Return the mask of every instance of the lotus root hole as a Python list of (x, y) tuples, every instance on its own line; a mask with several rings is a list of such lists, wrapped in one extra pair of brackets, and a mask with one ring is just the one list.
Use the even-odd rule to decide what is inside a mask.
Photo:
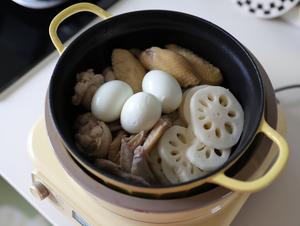
[(208, 159), (211, 155), (211, 150), (209, 148), (205, 153), (206, 158)]
[(197, 149), (197, 151), (201, 151), (204, 150), (205, 146), (206, 145), (201, 144), (203, 145)]
[(221, 150), (217, 149), (214, 149), (215, 154), (219, 156), (222, 156), (222, 154)]
[(208, 122), (203, 125), (203, 126), (205, 130), (207, 130), (211, 129), (212, 125), (212, 123), (210, 122)]
[(200, 104), (201, 104), (206, 107), (208, 106), (206, 102), (205, 101), (201, 99), (200, 101), (199, 99)]
[(184, 167), (187, 167), (187, 165), (186, 161), (183, 161), (182, 163)]
[(228, 116), (232, 118), (236, 116), (236, 112), (234, 111), (229, 111), (228, 114)]
[(233, 127), (231, 123), (228, 122), (227, 121), (224, 125), (226, 131), (230, 134), (234, 133), (233, 132)]
[(191, 167), (191, 172), (190, 170), (191, 174), (194, 174), (194, 167)]
[(212, 94), (208, 94), (208, 96), (207, 97), (209, 101), (213, 102), (214, 100), (214, 98)]
[(169, 144), (173, 146), (173, 147), (177, 147), (177, 144), (173, 141), (169, 141)]
[(228, 100), (226, 96), (222, 95), (219, 97), (219, 103), (224, 107), (226, 107), (228, 104)]
[(203, 120), (207, 117), (203, 115), (201, 116), (199, 116), (198, 118), (199, 120)]
[(179, 162), (181, 158), (179, 155), (175, 160), (177, 162)]
[(216, 128), (215, 130), (215, 134), (217, 138), (220, 138), (222, 136), (220, 128)]
[(176, 134), (178, 139), (184, 144), (188, 143), (187, 142), (186, 139), (182, 134), (178, 133)]
[(171, 155), (176, 156), (174, 155), (178, 155), (178, 151), (177, 150), (173, 150), (172, 152), (171, 150)]

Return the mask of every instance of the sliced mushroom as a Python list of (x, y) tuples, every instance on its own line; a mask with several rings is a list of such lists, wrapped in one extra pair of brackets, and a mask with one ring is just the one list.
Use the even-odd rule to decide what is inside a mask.
[(121, 143), (120, 156), (120, 163), (121, 169), (125, 171), (126, 172), (130, 173), (132, 164), (133, 156), (133, 150), (130, 150), (128, 146), (128, 143), (124, 140), (126, 139), (122, 139)]
[(108, 153), (108, 159), (117, 164), (120, 164), (120, 151), (122, 138), (125, 138), (126, 134), (127, 133), (123, 130), (120, 130), (110, 145)]
[(135, 135), (130, 136), (129, 138), (123, 138), (121, 143), (120, 158), (120, 163), (122, 170), (129, 173), (131, 170), (132, 162), (134, 153), (133, 153), (135, 149), (139, 146), (143, 144), (144, 141), (146, 136), (146, 132), (144, 131), (141, 132)]
[(144, 151), (148, 153), (157, 143), (160, 138), (164, 133), (166, 130), (172, 126), (172, 124), (171, 120), (167, 117), (162, 117), (154, 126), (147, 137), (143, 145)]
[(104, 171), (116, 176), (118, 176), (126, 180), (128, 180), (132, 182), (146, 186), (149, 186), (149, 183), (147, 182), (141, 177), (134, 175), (132, 175), (123, 171), (122, 170), (119, 165), (116, 164), (109, 160), (103, 159), (97, 159), (95, 162), (95, 166)]
[(154, 175), (149, 166), (148, 161), (149, 163), (148, 157), (142, 146), (138, 146), (135, 150), (134, 153), (131, 170), (131, 174), (136, 176), (140, 176), (141, 177), (150, 184), (158, 184), (158, 180), (157, 179)]

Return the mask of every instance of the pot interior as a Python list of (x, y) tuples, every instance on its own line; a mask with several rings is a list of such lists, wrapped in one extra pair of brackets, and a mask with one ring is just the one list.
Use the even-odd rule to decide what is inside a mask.
[[(70, 44), (60, 58), (53, 73), (49, 88), (49, 100), (51, 115), (59, 134), (68, 150), (81, 159), (85, 166), (94, 168), (92, 164), (83, 158), (75, 144), (74, 140), (73, 123), (78, 114), (85, 112), (85, 110), (72, 105), (71, 101), (77, 73), (92, 68), (98, 73), (111, 64), (111, 53), (114, 48), (123, 48), (127, 49), (134, 48), (145, 49), (154, 46), (162, 47), (166, 44), (174, 43), (189, 49), (221, 69), (224, 79), (223, 86), (228, 87), (243, 107), (245, 120), (243, 132), (239, 141), (233, 148), (232, 154), (225, 165), (207, 175), (212, 175), (241, 156), (247, 149), (254, 138), (262, 116), (264, 107), (264, 93), (260, 74), (254, 61), (242, 45), (226, 32), (213, 24), (197, 17), (177, 12), (154, 10), (133, 12), (116, 16), (95, 25), (80, 36)], [(101, 173), (112, 178), (116, 177), (100, 171)]]

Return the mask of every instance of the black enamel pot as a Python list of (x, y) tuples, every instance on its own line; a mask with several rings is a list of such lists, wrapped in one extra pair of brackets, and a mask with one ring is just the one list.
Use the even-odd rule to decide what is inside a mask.
[[(78, 163), (90, 173), (105, 183), (129, 193), (139, 193), (158, 196), (187, 191), (208, 183), (216, 184), (239, 192), (253, 192), (268, 186), (278, 175), (286, 163), (288, 156), (288, 146), (285, 140), (273, 129), (267, 123), (264, 118), (265, 103), (264, 88), (260, 66), (252, 55), (233, 37), (225, 31), (213, 24), (200, 18), (183, 13), (160, 10), (151, 10), (131, 12), (112, 17), (106, 12), (96, 6), (86, 3), (80, 3), (67, 8), (54, 18), (49, 29), (52, 41), (61, 55), (52, 76), (47, 97), (48, 106), (46, 110), (49, 115), (48, 122), (53, 124), (53, 129), (47, 133), (56, 133), (67, 150)], [(82, 156), (75, 144), (72, 128), (76, 116), (81, 112), (71, 104), (71, 98), (76, 78), (76, 73), (91, 68), (100, 71), (111, 64), (111, 53), (114, 48), (138, 48), (143, 49), (153, 46), (163, 46), (169, 43), (175, 43), (189, 49), (202, 56), (221, 69), (224, 77), (224, 86), (230, 89), (241, 104), (244, 110), (244, 129), (238, 144), (234, 146), (229, 160), (221, 167), (201, 178), (185, 183), (172, 186), (160, 187), (144, 187), (121, 179), (100, 170), (94, 166)], [(243, 181), (227, 176), (224, 172), (230, 167), (242, 156), (249, 151), (249, 147), (258, 133), (263, 133), (279, 146), (277, 158), (266, 174), (260, 178), (253, 181)], [(56, 31), (60, 23), (67, 17), (81, 11), (89, 11), (105, 19), (92, 27), (79, 36), (66, 49), (57, 36)]]

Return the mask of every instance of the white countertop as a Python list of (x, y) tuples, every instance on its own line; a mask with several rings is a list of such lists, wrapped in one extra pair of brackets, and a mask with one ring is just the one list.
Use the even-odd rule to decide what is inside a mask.
[[(252, 51), (265, 68), (272, 82), (275, 87), (295, 83), (300, 83), (300, 29), (289, 25), (280, 20), (260, 20), (243, 15), (234, 8), (229, 1), (209, 0), (211, 1), (197, 0), (174, 1), (168, 0), (121, 0), (108, 10), (114, 15), (136, 10), (149, 9), (166, 9), (180, 11), (199, 16), (215, 23), (231, 33)], [(60, 226), (71, 225), (54, 207), (47, 202), (38, 201), (28, 192), (31, 181), (30, 174), (33, 167), (26, 150), (26, 145), (29, 131), (37, 119), (43, 114), (45, 94), (52, 71), (58, 58), (58, 53), (53, 53), (25, 76), (4, 95), (0, 96), (0, 141), (1, 145), (0, 174), (21, 194), (55, 225)], [(300, 122), (300, 89), (283, 93), (278, 95), (286, 114), (288, 131), (287, 136), (291, 149), (291, 153), (288, 165), (279, 178), (268, 188), (261, 192), (252, 195), (235, 220), (232, 226), (250, 226), (254, 225), (273, 226), (298, 226), (300, 222), (298, 205), (300, 201), (300, 180), (299, 167), (300, 154), (299, 150), (300, 144), (299, 134)]]

